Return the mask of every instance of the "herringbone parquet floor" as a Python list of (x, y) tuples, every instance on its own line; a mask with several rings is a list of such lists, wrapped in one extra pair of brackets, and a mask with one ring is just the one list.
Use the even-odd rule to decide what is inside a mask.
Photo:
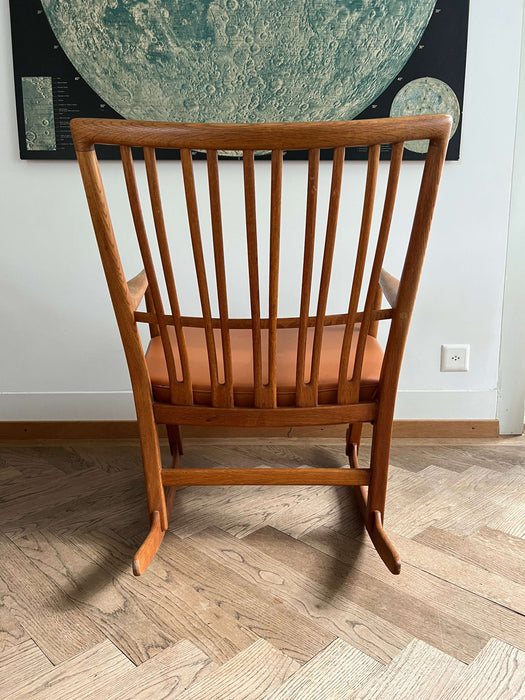
[[(351, 491), (342, 487), (198, 487), (179, 489), (168, 532), (152, 565), (140, 579), (131, 575), (130, 558), (146, 532), (147, 519), (138, 445), (133, 443), (92, 443), (0, 445), (0, 698), (169, 698), (215, 700), (275, 699), (316, 700), (343, 698), (486, 700), (525, 698), (525, 442), (524, 438), (469, 441), (396, 440), (392, 448), (386, 527), (401, 554), (404, 569), (398, 578), (388, 573), (364, 535)], [(189, 441), (185, 446), (184, 466), (344, 465), (345, 459), (342, 440), (244, 439)]]

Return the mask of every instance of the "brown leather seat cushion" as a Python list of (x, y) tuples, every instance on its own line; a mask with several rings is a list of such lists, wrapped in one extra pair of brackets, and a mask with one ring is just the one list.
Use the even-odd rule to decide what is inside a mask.
[[(235, 406), (253, 407), (253, 375), (251, 330), (234, 329), (229, 332), (231, 339)], [(345, 326), (329, 326), (324, 329), (319, 378), (319, 404), (335, 404), (337, 400), (337, 387), (340, 353)], [(279, 406), (293, 406), (295, 402), (295, 381), (298, 329), (278, 329), (277, 346), (277, 402)], [(193, 386), (194, 402), (201, 405), (211, 405), (210, 377), (204, 332), (203, 328), (184, 328)], [(153, 337), (145, 354), (156, 401), (170, 402), (168, 373), (160, 336)], [(377, 388), (383, 357), (382, 349), (375, 338), (367, 336), (362, 374), (360, 400), (373, 400)], [(266, 375), (268, 331), (262, 330), (263, 359), (263, 381)], [(310, 366), (314, 329), (309, 327), (307, 343), (307, 372)], [(357, 326), (353, 335), (349, 365), (351, 374), (355, 356), (358, 332)], [(215, 329), (215, 335), (219, 367), (222, 367), (222, 348), (219, 329)], [(174, 328), (169, 328), (171, 344), (176, 346)], [(180, 363), (175, 352), (177, 372), (180, 378)]]

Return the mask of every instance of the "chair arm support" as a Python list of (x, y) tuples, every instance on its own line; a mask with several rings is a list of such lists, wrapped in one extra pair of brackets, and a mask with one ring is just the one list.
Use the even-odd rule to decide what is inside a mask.
[(383, 293), (389, 304), (393, 308), (395, 308), (397, 300), (397, 296), (399, 287), (399, 280), (389, 273), (384, 268), (381, 270), (379, 283)]
[(127, 281), (128, 291), (131, 299), (132, 309), (135, 312), (141, 302), (148, 287), (148, 282), (145, 271), (144, 269), (134, 277)]

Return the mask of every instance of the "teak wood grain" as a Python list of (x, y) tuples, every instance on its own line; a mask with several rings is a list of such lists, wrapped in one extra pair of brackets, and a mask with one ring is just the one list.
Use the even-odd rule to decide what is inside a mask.
[[(194, 484), (340, 484), (358, 486), (362, 495), (364, 522), (377, 551), (393, 573), (400, 573), (400, 559), (383, 529), (390, 444), (395, 399), (403, 352), (420, 275), (452, 120), (447, 114), (347, 122), (271, 124), (192, 124), (84, 119), (73, 119), (71, 127), (90, 211), (131, 377), (140, 436), (151, 531), (134, 559), (134, 573), (142, 573), (154, 556), (167, 529), (176, 486)], [(181, 449), (178, 425), (238, 427), (245, 428), (344, 424), (350, 425), (347, 449), (353, 469), (224, 470), (161, 470), (157, 425), (167, 424), (171, 448)], [(304, 232), (294, 263), (301, 272), (300, 304), (295, 316), (280, 316), (282, 221), (285, 202), (283, 184), (291, 173), (283, 162), (283, 153), (298, 149), (308, 153)], [(183, 297), (173, 264), (177, 251), (177, 232), (165, 213), (163, 179), (165, 172), (156, 162), (156, 148), (179, 149), (181, 162), (182, 186), (200, 315), (188, 315), (180, 301)], [(348, 294), (335, 314), (328, 307), (336, 276), (334, 263), (337, 241), (351, 233), (338, 225), (341, 202), (346, 195), (344, 181), (346, 149), (359, 146), (369, 148), (362, 207), (357, 213), (357, 249), (355, 261), (348, 261), (344, 282), (348, 282)], [(399, 281), (383, 270), (400, 178), (405, 140), (430, 140), (419, 188), (414, 190), (415, 213)], [(96, 153), (95, 144), (119, 145), (125, 184), (143, 270), (126, 281)], [(245, 260), (250, 318), (232, 318), (229, 311), (228, 250), (223, 218), (224, 208), (240, 207), (244, 215)], [(222, 201), (220, 153), (235, 149), (242, 158), (242, 190), (233, 201)], [(269, 231), (262, 230), (261, 197), (257, 179), (259, 153), (270, 152)], [(325, 225), (320, 225), (319, 180), (321, 149), (332, 161)], [(382, 363), (376, 359), (376, 376), (364, 377), (381, 320), (391, 321)], [(370, 470), (358, 470), (357, 455), (363, 423), (374, 423)], [(195, 150), (205, 151), (209, 213), (205, 213), (193, 164)], [(295, 361), (286, 380), (280, 377), (283, 362), (282, 338), (289, 329), (296, 329), (296, 344), (291, 351)], [(244, 330), (250, 343), (248, 380), (237, 378), (247, 361), (233, 345), (233, 334)], [(389, 146), (390, 159), (384, 198), (376, 197), (382, 145)], [(151, 365), (156, 342), (161, 349), (166, 378), (155, 380)], [(147, 186), (142, 193), (135, 167), (135, 148), (142, 148)], [(340, 326), (341, 339), (338, 351), (327, 351), (327, 327)], [(145, 355), (136, 326), (147, 322), (153, 342)], [(202, 348), (192, 344), (191, 328), (202, 330)], [(315, 267), (316, 249), (321, 255), (320, 271)], [(382, 309), (382, 291), (391, 307)], [(213, 266), (206, 261), (208, 250), (212, 250)], [(328, 377), (326, 367), (335, 367), (334, 376)], [(378, 231), (373, 231), (377, 207)]]

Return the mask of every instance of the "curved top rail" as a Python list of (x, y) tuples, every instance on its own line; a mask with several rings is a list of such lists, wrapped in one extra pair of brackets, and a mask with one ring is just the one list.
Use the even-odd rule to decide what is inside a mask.
[(447, 142), (453, 120), (449, 115), (441, 114), (363, 120), (324, 122), (237, 124), (233, 123), (214, 124), (140, 121), (112, 119), (75, 118), (71, 122), (71, 129), (77, 153), (92, 150), (95, 144), (134, 146), (140, 147), (243, 150), (303, 150), (318, 148), (350, 147), (425, 139)]

